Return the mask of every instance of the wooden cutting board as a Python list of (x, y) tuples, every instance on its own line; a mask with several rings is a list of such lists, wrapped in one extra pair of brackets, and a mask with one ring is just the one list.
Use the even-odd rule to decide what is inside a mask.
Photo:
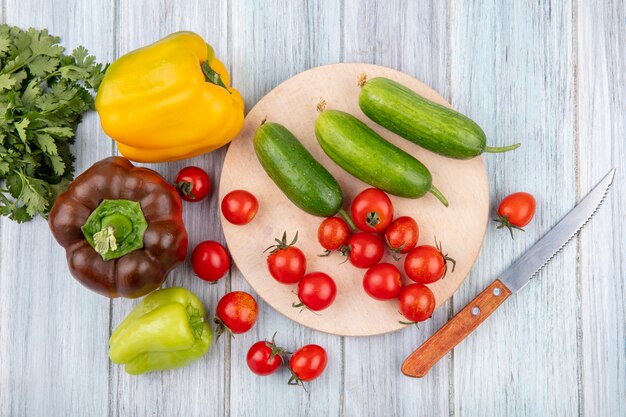
[[(326, 156), (318, 144), (313, 130), (318, 112), (316, 107), (321, 98), (327, 101), (327, 108), (347, 111), (366, 123), (386, 139), (413, 155), (431, 170), (434, 185), (449, 199), (450, 206), (446, 208), (430, 193), (419, 199), (408, 199), (391, 196), (396, 216), (408, 215), (416, 218), (420, 229), (419, 244), (434, 244), (434, 236), (442, 242), (444, 251), (457, 260), (456, 270), (448, 273), (443, 279), (431, 285), (439, 307), (451, 296), (468, 274), (479, 252), (487, 226), (489, 206), (488, 182), (482, 157), (462, 161), (445, 158), (425, 150), (401, 138), (370, 121), (359, 109), (357, 79), (363, 72), (369, 77), (384, 76), (406, 85), (429, 99), (449, 107), (448, 103), (432, 89), (410, 76), (389, 68), (367, 64), (343, 63), (317, 67), (299, 74), (284, 82), (264, 96), (248, 114), (241, 133), (230, 145), (223, 168), (219, 190), (220, 201), (226, 193), (236, 189), (244, 189), (253, 193), (259, 201), (259, 213), (249, 225), (233, 226), (222, 217), (222, 223), (229, 250), (235, 263), (245, 278), (261, 298), (278, 311), (293, 320), (310, 328), (338, 335), (359, 336), (382, 334), (403, 328), (396, 301), (377, 301), (367, 296), (362, 287), (362, 278), (365, 270), (355, 268), (337, 252), (326, 258), (315, 256), (323, 251), (316, 238), (317, 228), (323, 219), (307, 214), (292, 204), (266, 174), (257, 159), (253, 147), (253, 135), (263, 119), (285, 125), (303, 144), (336, 178), (344, 192), (346, 209), (353, 197), (368, 186), (344, 171)], [(264, 250), (285, 232), (290, 240), (298, 232), (298, 246), (307, 256), (307, 272), (322, 271), (334, 278), (339, 290), (333, 306), (319, 313), (293, 308), (292, 303), (297, 302), (296, 287), (278, 283), (268, 273)], [(382, 261), (394, 263), (403, 271), (403, 261), (396, 262), (388, 252)]]

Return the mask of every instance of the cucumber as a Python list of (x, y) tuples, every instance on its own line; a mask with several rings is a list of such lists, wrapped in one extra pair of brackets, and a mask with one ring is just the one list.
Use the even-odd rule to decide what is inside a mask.
[(357, 178), (377, 188), (394, 195), (410, 198), (418, 198), (429, 192), (433, 193), (446, 207), (448, 203), (444, 196), (432, 184), (432, 177), (428, 169), (420, 162), (409, 154), (385, 140), (370, 128), (355, 117), (342, 111), (334, 110), (325, 110), (318, 116), (315, 126), (315, 133), (319, 143), (324, 151), (331, 159), (345, 170)]
[(258, 159), (266, 172), (289, 199), (298, 207), (310, 214), (323, 217), (329, 217), (335, 215), (341, 209), (343, 202), (343, 196), (341, 188), (333, 176), (319, 163), (287, 128), (277, 123), (264, 123), (256, 131), (254, 137), (254, 148)]
[(503, 147), (492, 147), (486, 146), (486, 135), (479, 125), (464, 115), (456, 111), (428, 100), (405, 86), (387, 78), (379, 77), (366, 81), (364, 74), (358, 83), (362, 86), (359, 97), (359, 105), (364, 114), (378, 124), (406, 139), (426, 149), (444, 156), (459, 159), (469, 159), (486, 152), (504, 152), (518, 148), (521, 144), (515, 144)]

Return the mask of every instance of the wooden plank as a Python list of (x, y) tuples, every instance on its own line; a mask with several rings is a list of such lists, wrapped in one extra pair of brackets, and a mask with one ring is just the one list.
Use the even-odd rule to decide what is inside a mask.
[[(106, 342), (109, 330), (109, 300), (89, 291), (72, 279), (68, 271), (64, 253), (48, 231), (46, 222), (41, 218), (19, 226), (3, 218), (0, 222), (2, 229), (0, 250), (0, 415), (13, 416), (40, 415), (53, 416), (82, 415), (107, 416), (108, 359)], [(4, 8), (6, 12), (2, 20), (21, 27), (48, 28), (51, 33), (61, 37), (62, 43), (69, 51), (82, 44), (101, 61), (109, 61), (113, 56), (114, 42), (112, 29), (114, 16), (113, 2), (100, 2), (92, 4), (73, 0), (42, 3), (38, 1), (7, 0)], [(77, 131), (77, 142), (73, 149), (76, 156), (76, 172), (80, 173), (95, 161), (111, 154), (111, 144), (100, 130), (97, 115), (89, 113)]]
[[(496, 146), (518, 141), (524, 143), (519, 150), (503, 155), (486, 155), (493, 208), (506, 195), (515, 191), (528, 191), (537, 197), (537, 217), (513, 242), (507, 232), (493, 227), (488, 231), (482, 253), (471, 277), (454, 298), (454, 310), (458, 311), (556, 223), (575, 204), (576, 192), (574, 177), (573, 82), (572, 7), (570, 3), (490, 2), (451, 2), (451, 84), (452, 104), (480, 124), (486, 132), (489, 144)], [(454, 350), (454, 414), (484, 416), (503, 415), (576, 415), (578, 411), (576, 323), (576, 244), (569, 244), (520, 294), (514, 295), (471, 336)]]
[[(422, 380), (409, 379), (401, 375), (400, 368), (403, 360), (448, 319), (448, 303), (435, 311), (434, 318), (420, 325), (419, 329), (414, 327), (384, 336), (367, 338), (345, 338), (345, 361), (344, 414), (348, 416), (389, 415), (447, 415), (449, 410), (449, 358), (444, 359)], [(447, 11), (445, 2), (418, 2), (404, 1), (382, 2), (372, 1), (362, 2), (347, 0), (344, 9), (344, 61), (368, 62), (388, 66), (405, 72), (437, 90), (444, 98), (449, 99), (447, 71), (448, 50)], [(421, 235), (420, 241), (425, 242), (430, 237)]]
[[(287, 319), (259, 299), (259, 317), (257, 325), (248, 333), (235, 337), (231, 344), (231, 366), (228, 382), (230, 386), (230, 415), (244, 417), (270, 413), (274, 416), (314, 416), (318, 415), (339, 416), (342, 386), (343, 350), (342, 338), (312, 331)], [(311, 2), (291, 2), (283, 0), (275, 1), (234, 2), (231, 21), (232, 57), (234, 84), (240, 88), (248, 108), (279, 83), (292, 76), (311, 67), (339, 61), (340, 43), (341, 36), (339, 32), (341, 11), (338, 2), (331, 1)], [(296, 349), (308, 343), (315, 343), (324, 347), (330, 356), (326, 372), (318, 379), (309, 384), (307, 393), (299, 387), (288, 386), (289, 373), (284, 369), (268, 377), (259, 377), (251, 373), (246, 364), (245, 356), (250, 346), (258, 340), (268, 339), (278, 330), (277, 341), (290, 349)], [(233, 268), (232, 289), (253, 292), (239, 272)]]
[[(127, 375), (120, 366), (112, 366), (111, 405), (111, 415), (170, 415), (193, 416), (205, 415), (208, 408), (215, 417), (229, 414), (224, 400), (228, 386), (224, 381), (228, 359), (223, 339), (212, 346), (208, 354), (197, 362), (183, 369), (135, 377)], [(229, 60), (228, 41), (228, 7), (225, 2), (215, 1), (208, 2), (199, 0), (186, 2), (184, 9), (175, 1), (158, 2), (144, 1), (121, 1), (117, 26), (119, 55), (153, 42), (175, 31), (190, 30), (200, 34), (215, 50), (217, 56), (228, 65)], [(201, 202), (184, 204), (184, 220), (189, 236), (189, 258), (195, 245), (204, 240), (216, 240), (224, 243), (219, 222), (217, 192), (220, 170), (225, 152), (224, 148), (211, 153), (191, 159), (164, 164), (148, 164), (173, 183), (178, 170), (189, 165), (199, 166), (209, 173), (213, 188), (209, 197)], [(196, 293), (204, 303), (208, 315), (212, 316), (219, 297), (224, 294), (228, 285), (228, 277), (212, 286), (195, 277), (188, 261), (172, 272), (164, 286), (182, 286)], [(114, 300), (112, 307), (112, 330), (137, 303), (131, 300)]]
[(624, 29), (626, 18), (626, 7), (622, 1), (594, 3), (579, 1), (576, 10), (578, 50), (577, 71), (578, 134), (577, 138), (579, 165), (579, 198), (583, 197), (606, 173), (612, 166), (618, 169), (605, 203), (580, 235), (579, 269), (577, 278), (581, 300), (579, 313), (581, 324), (579, 330), (582, 372), (581, 390), (582, 416), (611, 416), (626, 415), (626, 314), (625, 310), (626, 288), (624, 284), (626, 249), (622, 226), (626, 218), (626, 167), (624, 163), (626, 156), (624, 133), (626, 126), (626, 87), (623, 74), (626, 63), (626, 33)]

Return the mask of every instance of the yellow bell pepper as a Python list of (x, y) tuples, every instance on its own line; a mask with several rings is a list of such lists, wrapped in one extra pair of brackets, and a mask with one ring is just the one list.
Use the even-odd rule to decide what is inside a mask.
[(187, 158), (211, 151), (230, 142), (241, 130), (244, 118), (244, 102), (238, 91), (230, 87), (230, 78), (225, 67), (214, 55), (213, 49), (198, 35), (192, 32), (177, 32), (143, 48), (128, 53), (111, 64), (99, 88), (95, 103), (104, 131), (117, 142), (119, 151), (127, 158), (141, 162), (161, 162)]

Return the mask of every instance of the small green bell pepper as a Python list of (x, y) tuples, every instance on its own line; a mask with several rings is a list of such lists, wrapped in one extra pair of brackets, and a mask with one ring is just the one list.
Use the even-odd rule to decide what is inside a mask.
[(200, 300), (191, 292), (183, 288), (168, 288), (155, 291), (143, 299), (114, 331), (109, 341), (110, 350), (109, 354), (111, 361), (117, 364), (124, 364), (127, 373), (135, 375), (147, 372), (178, 368), (188, 365), (203, 356), (209, 349), (212, 339), (212, 330), (209, 324), (204, 320), (205, 310)]

